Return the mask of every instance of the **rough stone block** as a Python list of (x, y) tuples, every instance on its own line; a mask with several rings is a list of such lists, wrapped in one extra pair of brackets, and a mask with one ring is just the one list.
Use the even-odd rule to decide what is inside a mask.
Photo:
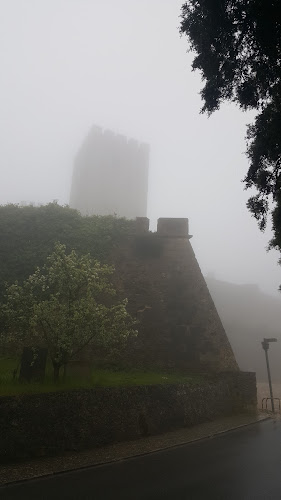
[(157, 225), (157, 233), (162, 236), (169, 237), (175, 237), (188, 238), (189, 229), (188, 224), (188, 218), (159, 218)]
[(137, 217), (135, 223), (136, 233), (139, 234), (147, 233), (149, 230), (149, 219), (146, 217)]

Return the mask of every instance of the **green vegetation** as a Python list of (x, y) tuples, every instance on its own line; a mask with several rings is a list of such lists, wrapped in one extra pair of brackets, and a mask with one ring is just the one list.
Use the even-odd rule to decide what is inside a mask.
[(281, 107), (281, 2), (264, 0), (219, 0), (187, 0), (182, 7), (181, 33), (187, 35), (189, 47), (195, 54), (192, 68), (200, 71), (204, 84), (201, 94), (203, 101), (202, 111), (210, 114), (218, 109), (223, 102), (229, 101), (235, 103), (243, 110), (256, 110), (254, 122), (248, 126), (247, 139), (247, 154), (250, 164), (248, 172), (244, 180), (246, 188), (254, 188), (257, 194), (251, 196), (247, 204), (248, 208), (257, 220), (260, 228), (264, 230), (267, 221), (272, 219), (273, 235), (270, 245), (281, 250), (281, 140), (280, 129)]
[[(52, 203), (42, 207), (8, 205), (0, 207), (1, 252), (0, 267), (0, 330), (3, 339), (0, 355), (0, 396), (21, 394), (38, 393), (81, 388), (184, 383), (200, 383), (203, 377), (147, 371), (126, 371), (115, 368), (111, 370), (75, 366), (70, 362), (76, 359), (76, 354), (93, 342), (92, 350), (97, 346), (114, 355), (124, 344), (129, 335), (135, 335), (134, 323), (126, 310), (126, 302), (117, 301), (110, 279), (112, 271), (110, 264), (112, 251), (134, 231), (133, 226), (134, 222), (114, 217), (82, 217), (77, 211)], [(23, 346), (48, 347), (48, 359), (45, 382), (22, 383), (18, 379), (20, 358)], [(137, 241), (136, 246), (141, 255), (158, 255), (161, 249), (158, 239), (151, 235)], [(69, 365), (65, 376), (57, 382), (53, 381), (55, 371), (57, 380), (61, 366)]]
[(121, 239), (132, 231), (133, 221), (111, 216), (81, 216), (78, 211), (72, 209), (67, 206), (63, 207), (55, 203), (51, 203), (41, 207), (10, 205), (0, 206), (1, 257), (0, 262), (0, 301), (5, 291), (5, 282), (10, 284), (18, 280), (19, 284), (33, 274), (38, 266), (43, 267), (47, 257), (53, 250), (54, 244), (58, 241), (66, 246), (67, 251), (75, 250), (78, 255), (88, 254), (103, 263), (108, 262), (111, 252)]
[(46, 374), (46, 378), (44, 383), (30, 383), (22, 384), (17, 380), (13, 380), (13, 372), (17, 367), (18, 364), (16, 359), (8, 358), (2, 358), (0, 361), (0, 396), (23, 394), (41, 393), (82, 388), (107, 387), (116, 387), (142, 385), (171, 384), (180, 383), (198, 384), (203, 382), (203, 377), (198, 375), (191, 375), (171, 374), (156, 372), (130, 371), (116, 371), (100, 369), (92, 369), (87, 377), (76, 377), (70, 374), (58, 384), (53, 383), (52, 372), (52, 364), (48, 363)]
[(89, 255), (79, 257), (73, 249), (68, 255), (65, 246), (56, 242), (54, 251), (47, 259), (41, 270), (39, 266), (31, 276), (20, 285), (16, 282), (12, 285), (7, 287), (6, 299), (0, 310), (2, 318), (2, 337), (3, 344), (9, 343), (21, 350), (26, 345), (47, 347), (54, 371), (54, 381), (58, 381), (61, 367), (76, 359), (84, 349), (92, 344), (104, 346), (109, 350), (118, 349), (119, 344), (124, 344), (129, 336), (138, 334), (134, 329), (134, 322), (126, 309), (127, 301), (114, 302), (112, 297), (117, 293), (108, 279), (114, 270), (106, 264), (102, 265), (99, 261), (91, 259)]

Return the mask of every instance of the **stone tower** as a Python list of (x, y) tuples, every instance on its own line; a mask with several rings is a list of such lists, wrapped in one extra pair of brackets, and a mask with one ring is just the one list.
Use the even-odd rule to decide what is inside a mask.
[(145, 217), (147, 212), (148, 177), (149, 159), (149, 146), (109, 131), (104, 131), (100, 128), (95, 126), (91, 130), (78, 152), (75, 161), (73, 173), (70, 200), (70, 206), (80, 211), (82, 215), (115, 215), (132, 219), (139, 217)]
[(188, 219), (176, 219), (162, 218), (158, 220), (157, 232), (153, 233), (149, 232), (149, 221), (145, 217), (136, 221), (136, 232), (118, 250), (114, 250), (115, 284), (122, 296), (128, 298), (128, 307), (132, 315), (137, 317), (139, 334), (129, 347), (127, 354), (129, 361), (135, 365), (146, 365), (150, 368), (166, 368), (176, 370), (218, 372), (238, 370), (238, 368), (233, 352), (193, 251), (188, 230)]

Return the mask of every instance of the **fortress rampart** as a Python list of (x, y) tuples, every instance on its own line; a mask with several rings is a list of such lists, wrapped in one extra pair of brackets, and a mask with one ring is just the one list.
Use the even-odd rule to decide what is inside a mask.
[(135, 233), (111, 255), (115, 268), (115, 284), (121, 296), (128, 298), (128, 306), (131, 313), (137, 317), (139, 335), (128, 348), (127, 357), (134, 364), (190, 371), (232, 371), (238, 369), (231, 347), (191, 246), (187, 219), (159, 218), (156, 233), (149, 232), (149, 220), (145, 218), (136, 219)]

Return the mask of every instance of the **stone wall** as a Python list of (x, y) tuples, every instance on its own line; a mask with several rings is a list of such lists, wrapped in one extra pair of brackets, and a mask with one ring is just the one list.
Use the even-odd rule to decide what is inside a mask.
[(136, 233), (112, 252), (112, 259), (116, 270), (114, 280), (119, 296), (128, 298), (128, 307), (131, 314), (137, 318), (139, 334), (137, 339), (132, 341), (126, 352), (128, 361), (135, 365), (164, 368), (165, 369), (208, 372), (212, 371), (239, 370), (232, 350), (190, 243), (190, 236), (188, 232), (188, 219), (159, 219), (157, 233), (148, 232), (148, 219), (142, 218), (136, 222)]
[(256, 411), (256, 392), (255, 373), (232, 373), (195, 385), (162, 385), (115, 388), (85, 389), (63, 392), (7, 397), (0, 397), (0, 460), (5, 461), (17, 458), (57, 454), (70, 450), (80, 450), (126, 440), (136, 439), (143, 436), (161, 433), (183, 427), (187, 427), (222, 416), (249, 411)]

